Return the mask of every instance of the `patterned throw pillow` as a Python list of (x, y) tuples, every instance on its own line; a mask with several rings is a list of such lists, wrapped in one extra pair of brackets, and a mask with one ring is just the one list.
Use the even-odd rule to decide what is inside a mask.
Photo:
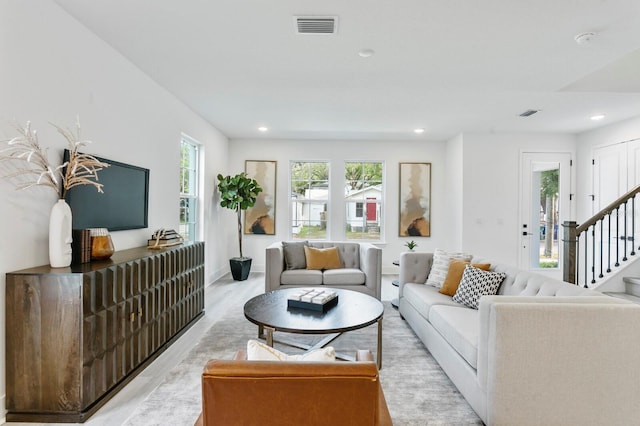
[(434, 253), (432, 266), (428, 277), (426, 283), (437, 288), (441, 288), (449, 270), (450, 262), (452, 259), (470, 262), (472, 257), (472, 255), (459, 252), (448, 252), (444, 250), (436, 248)]
[(468, 264), (465, 268), (462, 279), (458, 288), (453, 297), (454, 301), (473, 309), (478, 309), (479, 300), (481, 296), (488, 295), (496, 295), (500, 285), (505, 278), (507, 274), (498, 272), (484, 271)]

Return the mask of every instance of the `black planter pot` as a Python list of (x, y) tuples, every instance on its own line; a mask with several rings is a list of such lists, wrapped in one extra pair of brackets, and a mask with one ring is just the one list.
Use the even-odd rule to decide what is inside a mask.
[(230, 267), (233, 279), (237, 281), (242, 281), (247, 279), (249, 275), (251, 267), (252, 258), (242, 258), (237, 257), (229, 259)]

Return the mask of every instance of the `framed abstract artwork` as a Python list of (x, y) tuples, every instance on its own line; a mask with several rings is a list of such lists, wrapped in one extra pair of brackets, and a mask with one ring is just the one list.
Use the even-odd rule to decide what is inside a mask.
[(430, 237), (430, 232), (431, 187), (431, 163), (399, 163), (399, 236), (417, 236)]
[(257, 200), (254, 206), (249, 208), (245, 211), (244, 222), (244, 234), (251, 234), (275, 235), (275, 224), (276, 176), (276, 161), (265, 161), (245, 160), (245, 171), (248, 177), (255, 179), (263, 190), (258, 196)]

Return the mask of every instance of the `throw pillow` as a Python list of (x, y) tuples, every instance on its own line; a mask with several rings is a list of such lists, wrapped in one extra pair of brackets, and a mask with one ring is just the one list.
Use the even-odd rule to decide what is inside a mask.
[(425, 284), (431, 285), (437, 288), (441, 288), (449, 269), (450, 260), (461, 260), (469, 262), (471, 261), (472, 255), (459, 252), (448, 252), (444, 250), (436, 248), (434, 253), (432, 266), (429, 275)]
[(333, 347), (327, 347), (315, 350), (299, 355), (288, 355), (267, 345), (255, 340), (249, 340), (247, 344), (247, 359), (251, 361), (309, 361), (322, 362), (335, 361), (335, 351)]
[(337, 247), (332, 247), (321, 249), (304, 246), (304, 250), (306, 258), (306, 269), (311, 270), (340, 269), (342, 266)]
[[(459, 286), (465, 267), (471, 263), (470, 262), (457, 260), (451, 260), (448, 272), (446, 277), (439, 292), (446, 295), (453, 296), (456, 292)], [(487, 271), (490, 269), (491, 264), (470, 264), (474, 267)]]
[(479, 299), (483, 296), (496, 294), (500, 285), (505, 278), (507, 274), (498, 272), (484, 271), (470, 265), (466, 265), (459, 287), (453, 297), (454, 301), (464, 305), (473, 309), (478, 309)]
[(294, 242), (286, 242), (282, 242), (283, 247), (286, 269), (290, 270), (293, 269), (306, 269), (306, 259), (304, 249), (304, 247), (308, 245), (308, 241)]

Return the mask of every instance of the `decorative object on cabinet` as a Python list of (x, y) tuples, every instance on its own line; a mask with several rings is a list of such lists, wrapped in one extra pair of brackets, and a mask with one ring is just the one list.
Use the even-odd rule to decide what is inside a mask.
[(114, 252), (110, 262), (92, 262), (58, 270), (44, 266), (6, 273), (6, 356), (7, 422), (83, 422), (171, 344), (204, 313), (204, 242), (189, 242), (160, 252), (145, 247)]
[(147, 243), (148, 248), (153, 249), (160, 249), (173, 246), (180, 244), (184, 242), (184, 238), (173, 229), (156, 229)]
[(72, 244), (72, 264), (88, 263), (91, 259), (91, 233), (90, 229), (73, 229), (72, 234), (73, 239)]
[(240, 257), (235, 257), (230, 259), (230, 267), (233, 278), (240, 281), (247, 279), (250, 271), (252, 259), (248, 257), (243, 257), (242, 242), (242, 211), (255, 205), (258, 195), (263, 190), (255, 179), (247, 177), (246, 173), (242, 172), (232, 176), (223, 177), (220, 173), (217, 177), (218, 181), (217, 187), (220, 192), (220, 206), (236, 211), (237, 215), (237, 226)]
[(93, 228), (90, 230), (91, 238), (91, 260), (104, 260), (108, 259), (112, 256), (114, 252), (114, 248), (110, 234), (106, 228)]
[(400, 163), (399, 168), (400, 174), (399, 179), (400, 185), (399, 192), (400, 196), (399, 233), (400, 236), (421, 236), (426, 237), (430, 236), (431, 187), (431, 163)]
[(62, 136), (68, 141), (69, 159), (56, 167), (49, 164), (48, 149), (42, 149), (39, 143), (36, 130), (32, 130), (29, 122), (24, 126), (16, 125), (19, 135), (5, 141), (7, 146), (0, 150), (0, 160), (9, 172), (3, 176), (14, 182), (17, 189), (25, 189), (35, 186), (44, 186), (53, 189), (58, 197), (58, 201), (51, 209), (49, 229), (49, 250), (50, 266), (55, 267), (65, 267), (70, 265), (72, 260), (71, 244), (72, 240), (72, 213), (64, 198), (69, 189), (82, 185), (93, 185), (101, 194), (103, 185), (98, 182), (98, 172), (109, 166), (91, 155), (80, 153), (78, 149), (92, 142), (80, 139), (80, 126), (77, 120), (75, 133), (68, 129), (53, 125)]
[(49, 262), (51, 266), (55, 268), (60, 267), (66, 267), (70, 265), (72, 260), (72, 213), (70, 208), (64, 199), (59, 199), (53, 206), (50, 213), (49, 222)]
[(276, 173), (277, 161), (261, 161), (247, 160), (245, 163), (245, 170), (247, 177), (255, 179), (262, 190), (258, 195), (254, 206), (250, 207), (245, 211), (244, 230), (244, 234), (254, 234), (275, 235), (275, 224), (276, 218), (275, 214), (276, 192)]

